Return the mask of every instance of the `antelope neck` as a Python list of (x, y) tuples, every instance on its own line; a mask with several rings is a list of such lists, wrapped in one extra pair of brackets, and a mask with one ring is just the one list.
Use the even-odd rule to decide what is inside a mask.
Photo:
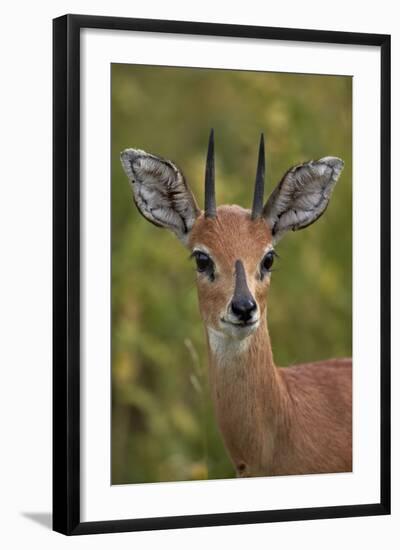
[(284, 384), (278, 371), (274, 364), (269, 335), (265, 316), (262, 316), (259, 327), (253, 334), (242, 340), (237, 340), (222, 335), (212, 330), (208, 330), (208, 341), (210, 372), (210, 379), (214, 397), (217, 402), (217, 408), (220, 401), (231, 399), (234, 392), (241, 393), (245, 387), (248, 394), (253, 394), (253, 398), (260, 398), (260, 407), (279, 406), (284, 400), (286, 392)]
[(221, 432), (232, 459), (240, 475), (242, 466), (246, 465), (246, 475), (256, 475), (263, 462), (263, 456), (273, 456), (276, 439), (282, 423), (286, 422), (286, 388), (280, 374), (274, 365), (266, 322), (264, 317), (255, 333), (242, 341), (233, 342), (228, 338), (219, 346), (215, 343), (216, 336), (209, 332), (210, 378), (213, 399)]

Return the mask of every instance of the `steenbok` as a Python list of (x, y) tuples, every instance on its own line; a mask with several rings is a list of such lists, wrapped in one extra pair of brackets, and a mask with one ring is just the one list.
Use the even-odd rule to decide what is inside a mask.
[(146, 219), (158, 226), (170, 229), (191, 252), (197, 267), (197, 284), (200, 308), (208, 343), (210, 380), (217, 419), (224, 442), (239, 477), (352, 471), (352, 359), (334, 359), (277, 369), (274, 362), (267, 325), (267, 301), (276, 242), (288, 231), (303, 229), (318, 219), (324, 212), (343, 167), (343, 161), (333, 156), (295, 166), (288, 171), (263, 205), (265, 164), (264, 141), (261, 135), (252, 211), (233, 205), (216, 207), (214, 179), (214, 138), (212, 130), (208, 148), (205, 183), (205, 209), (200, 210), (179, 168), (170, 161), (137, 149), (126, 149), (121, 155), (123, 168), (130, 181), (136, 206)]

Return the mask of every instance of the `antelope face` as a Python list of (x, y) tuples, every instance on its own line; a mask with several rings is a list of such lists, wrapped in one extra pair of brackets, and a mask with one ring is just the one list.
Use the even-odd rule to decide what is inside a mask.
[(252, 211), (235, 206), (223, 206), (216, 208), (214, 182), (214, 139), (211, 131), (207, 156), (205, 187), (205, 207), (203, 213), (198, 207), (181, 171), (172, 162), (137, 149), (127, 149), (121, 153), (122, 165), (130, 181), (135, 204), (144, 217), (155, 225), (170, 229), (191, 252), (197, 267), (197, 283), (201, 314), (208, 330), (235, 339), (243, 339), (251, 335), (258, 327), (266, 311), (266, 298), (274, 255), (274, 246), (284, 233), (304, 228), (316, 221), (327, 208), (331, 194), (343, 167), (343, 161), (335, 157), (327, 157), (296, 166), (287, 171), (264, 205), (263, 201), (265, 164), (263, 135), (261, 135)]
[(217, 209), (217, 216), (213, 220), (202, 215), (197, 218), (190, 235), (189, 244), (197, 271), (197, 282), (200, 310), (206, 327), (230, 337), (240, 339), (247, 337), (257, 329), (265, 313), (266, 305), (266, 295), (270, 280), (270, 275), (275, 253), (273, 246), (271, 232), (265, 220), (261, 218), (252, 221), (250, 211), (237, 206), (222, 206)]

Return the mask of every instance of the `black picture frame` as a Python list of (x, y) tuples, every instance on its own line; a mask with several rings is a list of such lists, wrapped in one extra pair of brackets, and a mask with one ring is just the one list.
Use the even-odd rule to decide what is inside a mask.
[[(241, 524), (378, 515), (390, 514), (390, 35), (385, 35), (208, 23), (77, 15), (65, 15), (53, 21), (53, 234), (53, 500), (53, 530), (67, 535)], [(265, 511), (259, 511), (90, 522), (81, 522), (80, 517), (80, 223), (80, 31), (85, 28), (110, 29), (138, 32), (148, 32), (299, 41), (381, 47), (381, 171), (380, 175), (381, 209), (381, 338), (380, 371), (381, 424), (380, 475), (381, 489), (380, 502), (367, 504)]]

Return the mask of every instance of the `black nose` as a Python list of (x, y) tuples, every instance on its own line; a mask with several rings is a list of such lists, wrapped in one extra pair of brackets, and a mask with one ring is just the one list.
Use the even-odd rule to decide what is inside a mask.
[(253, 313), (257, 308), (257, 305), (253, 298), (245, 297), (244, 298), (236, 299), (232, 300), (231, 304), (231, 308), (232, 312), (240, 321), (247, 322), (251, 317)]

